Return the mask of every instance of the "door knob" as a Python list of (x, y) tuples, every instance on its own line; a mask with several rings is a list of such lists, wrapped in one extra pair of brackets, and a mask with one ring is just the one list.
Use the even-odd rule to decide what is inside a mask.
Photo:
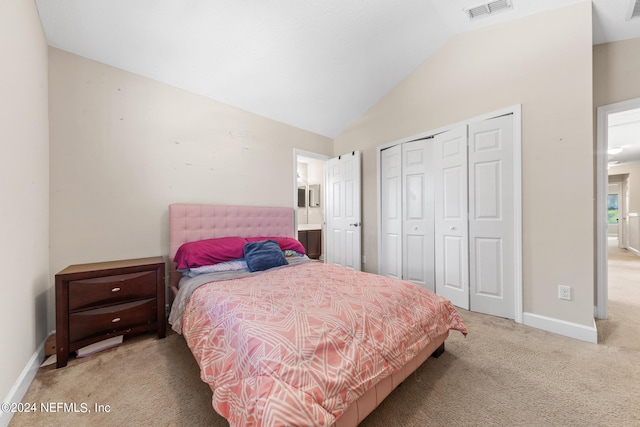
[(362, 223), (359, 222), (350, 224), (348, 225), (353, 226), (357, 227), (361, 225), (361, 224)]
[(455, 226), (451, 226), (450, 229), (452, 230), (456, 230), (456, 227)]

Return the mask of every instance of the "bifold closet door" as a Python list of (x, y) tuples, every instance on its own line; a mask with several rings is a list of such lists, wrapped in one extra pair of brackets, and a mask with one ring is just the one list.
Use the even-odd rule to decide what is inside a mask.
[(474, 311), (512, 319), (515, 315), (515, 249), (514, 226), (515, 206), (514, 201), (513, 114), (469, 124), (469, 228), (470, 278), (470, 308)]
[(433, 190), (431, 159), (431, 140), (418, 140), (396, 145), (381, 151), (381, 247), (380, 274), (414, 282), (435, 292), (435, 284)]
[(381, 248), (379, 264), (379, 271), (381, 275), (402, 279), (402, 154), (401, 145), (396, 145), (381, 151), (380, 165), (381, 171), (381, 231), (380, 242)]
[(458, 307), (511, 319), (515, 318), (515, 289), (520, 259), (516, 259), (516, 202), (519, 189), (514, 188), (516, 170), (514, 162), (514, 115), (507, 115), (469, 124), (436, 135), (432, 138), (399, 144), (381, 151), (381, 274), (413, 281), (449, 299)]
[(434, 193), (435, 205), (435, 260), (436, 292), (452, 301), (453, 305), (469, 310), (469, 269), (468, 246), (468, 197), (467, 164), (467, 125), (436, 135), (433, 144)]
[(434, 217), (433, 182), (431, 162), (432, 139), (422, 139), (402, 144), (402, 264), (403, 278), (435, 292), (435, 285), (434, 232)]

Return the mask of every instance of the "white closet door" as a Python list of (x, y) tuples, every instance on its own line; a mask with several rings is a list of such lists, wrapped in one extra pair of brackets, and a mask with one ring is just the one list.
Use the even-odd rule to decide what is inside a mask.
[(431, 155), (432, 141), (423, 139), (402, 144), (402, 209), (403, 213), (402, 236), (402, 245), (403, 279), (413, 282), (429, 289), (435, 292), (434, 237), (433, 188), (431, 173)]
[(514, 294), (515, 282), (515, 272), (513, 180), (514, 167), (513, 162), (513, 115), (507, 115), (469, 125), (469, 215), (470, 305), (472, 311), (513, 319), (515, 314)]
[(434, 136), (433, 153), (435, 213), (435, 252), (436, 292), (451, 300), (453, 304), (461, 308), (469, 309), (468, 215), (467, 176), (467, 126), (460, 127)]
[(358, 150), (327, 161), (327, 232), (326, 239), (327, 249), (326, 253), (327, 263), (338, 265), (357, 270), (361, 270), (361, 156)]
[(402, 279), (402, 160), (401, 145), (397, 145), (381, 151), (380, 165), (381, 169), (381, 256), (379, 270), (380, 275)]

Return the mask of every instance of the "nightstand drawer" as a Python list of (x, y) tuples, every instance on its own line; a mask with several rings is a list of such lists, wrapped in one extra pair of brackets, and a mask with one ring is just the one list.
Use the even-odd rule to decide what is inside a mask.
[(117, 303), (121, 301), (129, 301), (133, 299), (141, 299), (147, 297), (151, 297), (156, 296), (157, 276), (155, 271), (146, 271), (141, 272), (122, 274), (88, 279), (69, 281), (69, 310), (72, 311), (99, 305), (104, 305)]
[(71, 342), (108, 332), (126, 331), (126, 329), (131, 327), (150, 323), (156, 321), (156, 298), (147, 299), (114, 305), (96, 309), (77, 312), (69, 314), (69, 337)]

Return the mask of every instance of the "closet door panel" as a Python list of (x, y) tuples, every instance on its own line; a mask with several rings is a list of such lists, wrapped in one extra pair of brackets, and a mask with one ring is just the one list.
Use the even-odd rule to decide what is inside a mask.
[(503, 268), (503, 259), (504, 259), (502, 246), (503, 240), (495, 238), (475, 238), (473, 245), (475, 251), (472, 255), (476, 262), (476, 267), (471, 282), (476, 293), (489, 297), (500, 298), (504, 293), (504, 286), (502, 274)]
[(464, 260), (464, 252), (466, 247), (466, 243), (462, 237), (449, 235), (444, 237), (444, 241), (443, 250), (444, 254), (443, 279), (442, 283), (444, 287), (457, 291), (463, 292), (466, 286), (465, 273), (465, 269), (462, 263)]
[(507, 318), (514, 318), (515, 314), (514, 290), (515, 286), (514, 228), (513, 143), (513, 115), (507, 115), (475, 123), (469, 124), (469, 224), (470, 268), (472, 273), (470, 279), (470, 301), (472, 310)]
[(469, 310), (468, 218), (467, 181), (467, 126), (461, 127), (436, 135), (434, 139), (433, 151), (435, 217), (435, 262), (436, 292), (451, 300), (454, 305)]
[(402, 275), (402, 159), (401, 146), (397, 145), (381, 151), (380, 165), (381, 169), (381, 258), (379, 262), (379, 274), (401, 279)]
[(407, 235), (404, 247), (406, 248), (404, 257), (406, 262), (406, 269), (403, 275), (404, 280), (407, 280), (424, 286), (425, 282), (425, 254), (426, 244), (424, 236), (416, 235)]
[(433, 198), (431, 162), (431, 140), (418, 140), (402, 144), (402, 166), (403, 222), (402, 226), (403, 258), (403, 278), (435, 291), (433, 213)]

